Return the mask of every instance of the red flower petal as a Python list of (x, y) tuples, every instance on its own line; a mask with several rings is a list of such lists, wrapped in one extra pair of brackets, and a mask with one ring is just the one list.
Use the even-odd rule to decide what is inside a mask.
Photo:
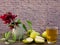
[(4, 24), (10, 24), (10, 22), (12, 21), (8, 20), (3, 21), (6, 23)]
[(10, 19), (14, 20), (17, 16), (18, 15), (12, 15), (12, 18)]

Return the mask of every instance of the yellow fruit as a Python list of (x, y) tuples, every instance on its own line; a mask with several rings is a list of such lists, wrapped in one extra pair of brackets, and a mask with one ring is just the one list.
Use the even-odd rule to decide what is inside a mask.
[(38, 32), (35, 33), (37, 34), (35, 35), (40, 36), (40, 33)]
[(30, 43), (34, 40), (33, 39), (29, 37), (29, 38), (24, 39), (23, 42), (24, 43)]
[(33, 31), (32, 33), (31, 31), (30, 37), (34, 39), (36, 36), (40, 35), (40, 33)]
[(45, 39), (47, 34), (45, 30), (42, 34), (42, 38), (43, 36)]
[(24, 38), (23, 43), (27, 43), (29, 42), (25, 39)]
[(28, 30), (27, 33), (28, 36), (30, 36), (31, 32), (35, 31), (33, 30)]
[(40, 36), (36, 36), (35, 41), (37, 43), (44, 43), (45, 41), (45, 39), (44, 38)]
[(36, 38), (40, 39), (45, 40), (44, 38), (40, 36), (36, 36)]

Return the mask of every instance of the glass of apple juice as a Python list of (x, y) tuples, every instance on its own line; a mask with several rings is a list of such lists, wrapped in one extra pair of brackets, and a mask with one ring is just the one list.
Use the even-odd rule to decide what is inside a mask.
[(58, 33), (58, 27), (54, 26), (48, 26), (50, 27), (46, 27), (47, 36), (46, 34), (47, 38), (48, 45), (49, 44), (51, 44), (56, 42)]

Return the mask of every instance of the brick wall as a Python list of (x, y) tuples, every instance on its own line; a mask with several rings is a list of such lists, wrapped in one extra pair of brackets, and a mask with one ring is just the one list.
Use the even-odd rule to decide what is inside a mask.
[[(14, 14), (17, 14), (18, 15), (18, 19), (19, 17), (22, 21), (22, 22), (26, 24), (26, 20), (31, 20), (33, 24), (33, 26), (32, 26), (34, 30), (35, 28), (35, 30), (40, 32), (44, 30), (46, 26), (47, 25), (51, 23), (58, 26), (60, 29), (60, 20), (59, 22), (60, 18), (60, 0), (0, 0), (0, 15), (2, 15), (2, 14), (10, 11), (11, 12)], [(3, 25), (3, 24), (0, 19), (0, 32), (4, 32), (9, 30), (8, 29), (6, 25)]]

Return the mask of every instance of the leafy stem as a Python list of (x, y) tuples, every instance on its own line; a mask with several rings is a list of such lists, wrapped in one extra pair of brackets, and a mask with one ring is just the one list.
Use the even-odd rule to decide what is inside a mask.
[(8, 40), (10, 36), (11, 32), (6, 32), (5, 35), (6, 40)]
[(32, 30), (32, 22), (28, 20), (27, 19), (27, 23), (31, 30)]

